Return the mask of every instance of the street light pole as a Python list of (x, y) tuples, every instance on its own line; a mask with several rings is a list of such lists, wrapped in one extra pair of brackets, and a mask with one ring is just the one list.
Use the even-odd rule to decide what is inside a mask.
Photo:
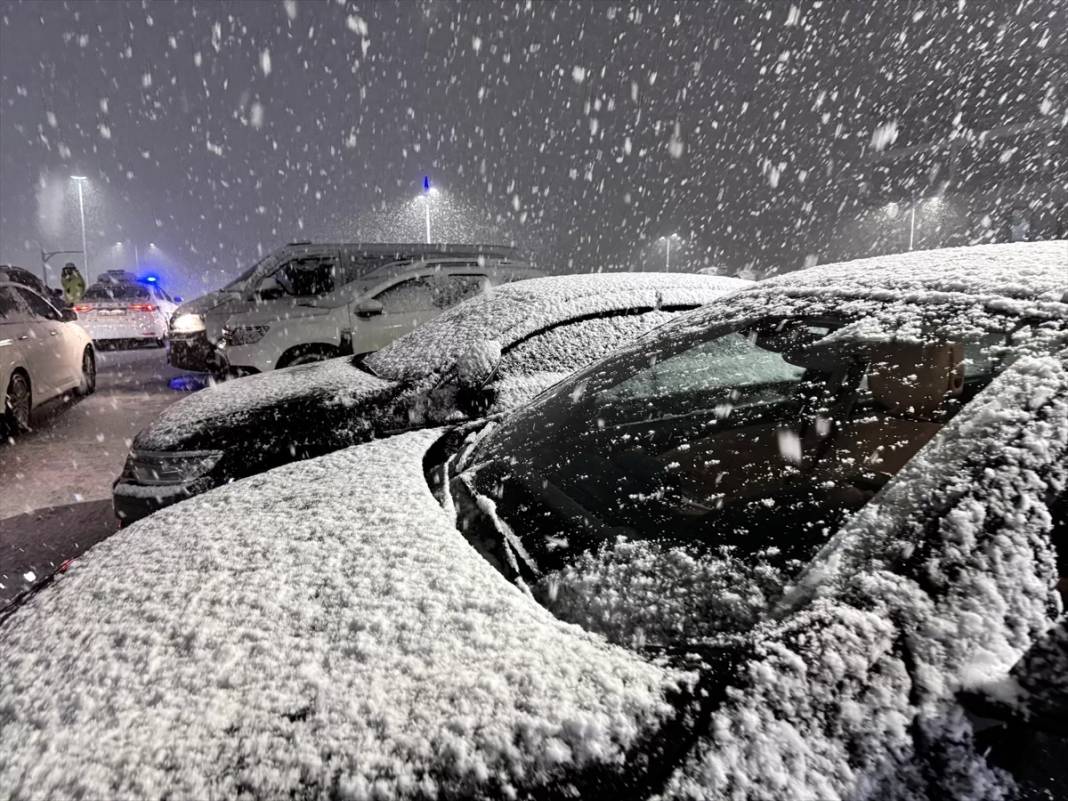
[(909, 237), (908, 250), (912, 251), (914, 247), (916, 203), (914, 199), (910, 206), (910, 218)]
[(140, 266), (139, 251), (136, 242), (134, 242), (133, 246), (135, 254), (135, 269), (138, 273), (140, 270)]
[(83, 266), (85, 273), (85, 279), (88, 284), (89, 280), (89, 260), (86, 241), (86, 236), (84, 210), (83, 182), (87, 180), (85, 176), (70, 176), (76, 182), (78, 193), (80, 217), (82, 242), (83, 246)]
[(430, 245), (431, 241), (430, 205), (430, 197), (428, 192), (424, 197), (425, 214), (426, 244)]

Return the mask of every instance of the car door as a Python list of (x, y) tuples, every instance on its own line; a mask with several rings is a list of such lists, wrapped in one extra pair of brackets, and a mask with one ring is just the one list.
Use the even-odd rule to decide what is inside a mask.
[(30, 311), (32, 329), (37, 338), (35, 348), (38, 373), (43, 374), (51, 395), (62, 393), (77, 386), (80, 380), (80, 353), (75, 353), (78, 343), (56, 308), (31, 290), (18, 286), (15, 291), (20, 293)]
[(355, 353), (366, 353), (378, 350), (437, 314), (433, 277), (429, 275), (408, 275), (373, 295), (373, 300), (381, 305), (363, 308), (360, 301), (356, 302), (353, 313), (355, 324), (353, 334), (353, 347)]
[(7, 388), (12, 370), (17, 366), (24, 364), (29, 340), (28, 314), (20, 300), (16, 296), (12, 286), (0, 286), (0, 378), (4, 382), (0, 386), (0, 399)]
[[(1057, 595), (1058, 572), (1066, 571), (1063, 496), (1068, 483), (1068, 352), (1015, 364), (977, 396), (832, 539), (779, 605), (779, 625), (760, 640), (758, 658), (744, 669), (746, 691), (715, 714), (714, 729), (728, 732), (693, 770), (709, 778), (720, 759), (733, 758), (731, 772), (740, 777), (771, 760), (822, 766), (793, 779), (819, 797), (912, 797), (948, 799), (1003, 798), (1011, 789), (1002, 771), (1024, 763), (996, 757), (966, 699), (980, 691), (1012, 703), (1030, 697), (1015, 684), (1009, 671), (1047, 637), (1064, 605)], [(1030, 672), (1031, 683), (1064, 686), (1063, 663), (1038, 660), (1047, 667)], [(777, 732), (769, 752), (756, 733), (761, 729)]]

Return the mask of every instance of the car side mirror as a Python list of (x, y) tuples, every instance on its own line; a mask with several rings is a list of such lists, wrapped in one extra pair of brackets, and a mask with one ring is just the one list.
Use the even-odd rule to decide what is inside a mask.
[(460, 388), (466, 390), (477, 390), (485, 386), (497, 370), (501, 360), (502, 353), (500, 343), (495, 340), (480, 340), (469, 345), (456, 360), (455, 367), (457, 383)]
[(357, 302), (354, 307), (354, 313), (360, 317), (371, 317), (383, 314), (384, 308), (381, 302), (374, 299), (364, 299)]
[(79, 319), (77, 314), (72, 308), (64, 308), (60, 310), (60, 319), (65, 322), (75, 322)]

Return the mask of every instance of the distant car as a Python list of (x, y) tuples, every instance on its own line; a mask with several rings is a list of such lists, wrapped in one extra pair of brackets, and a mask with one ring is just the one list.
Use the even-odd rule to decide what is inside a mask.
[(88, 287), (82, 299), (72, 306), (80, 322), (99, 346), (126, 347), (148, 344), (163, 347), (169, 321), (179, 304), (156, 282), (138, 279), (131, 274), (124, 273), (115, 275), (104, 274), (99, 281)]
[(360, 243), (318, 244), (303, 242), (286, 245), (266, 257), (225, 288), (181, 305), (172, 319), (169, 334), (169, 360), (175, 367), (206, 372), (248, 374), (319, 361), (347, 354), (362, 355), (377, 350), (449, 307), (483, 291), (489, 286), (542, 275), (512, 248), (482, 245), (367, 244)]
[(23, 284), (0, 279), (0, 388), (3, 392), (0, 416), (10, 435), (30, 429), (31, 411), (45, 402), (71, 391), (88, 394), (94, 391), (96, 383), (96, 361), (91, 339), (69, 310), (60, 311), (47, 299)]
[(133, 521), (156, 509), (219, 485), (287, 462), (328, 452), (383, 434), (511, 409), (562, 377), (678, 314), (749, 284), (741, 280), (679, 274), (619, 273), (549, 277), (505, 284), (455, 306), (363, 361), (349, 357), (221, 383), (178, 402), (137, 435), (122, 475), (114, 485), (114, 507), (121, 521)]
[(817, 267), (743, 290), (671, 322), (585, 369), (500, 420), (406, 433), (278, 468), (163, 510), (98, 545), (0, 626), (0, 782), (15, 797), (626, 799), (689, 801), (1055, 799), (1068, 782), (1068, 619), (1055, 585), (1068, 570), (1068, 242), (918, 252)]

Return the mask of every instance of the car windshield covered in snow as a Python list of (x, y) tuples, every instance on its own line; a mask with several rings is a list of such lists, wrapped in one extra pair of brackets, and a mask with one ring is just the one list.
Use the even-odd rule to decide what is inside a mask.
[(823, 304), (808, 299), (782, 299), (772, 314), (759, 293), (732, 316), (719, 304), (675, 323), (561, 384), (490, 432), (463, 462), (451, 484), (468, 538), (504, 573), (526, 584), (553, 613), (628, 643), (669, 644), (750, 626), (817, 550), (999, 372), (1027, 352), (1049, 353), (1064, 341), (1059, 327), (988, 311), (971, 300), (912, 305), (864, 300)]

